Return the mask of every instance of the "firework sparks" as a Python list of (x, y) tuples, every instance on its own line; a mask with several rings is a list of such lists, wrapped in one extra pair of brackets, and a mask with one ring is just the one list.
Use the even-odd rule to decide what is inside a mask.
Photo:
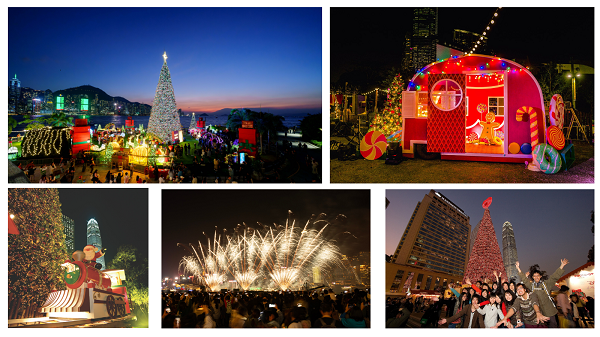
[(243, 290), (248, 290), (253, 284), (262, 287), (269, 283), (268, 278), (278, 287), (285, 291), (296, 285), (311, 281), (311, 275), (317, 270), (318, 275), (326, 275), (335, 267), (346, 268), (341, 259), (341, 253), (335, 241), (325, 237), (325, 232), (330, 224), (323, 220), (326, 214), (321, 214), (314, 220), (308, 220), (303, 227), (297, 225), (295, 220), (290, 220), (291, 212), (284, 226), (266, 226), (259, 224), (261, 229), (254, 229), (239, 224), (233, 235), (226, 235), (226, 244), (221, 245), (221, 237), (215, 233), (212, 243), (209, 238), (206, 251), (200, 244), (200, 254), (192, 247), (194, 255), (184, 257), (180, 264), (183, 269), (202, 279), (207, 286), (213, 291), (218, 290), (219, 285), (227, 279), (226, 274), (231, 275)]

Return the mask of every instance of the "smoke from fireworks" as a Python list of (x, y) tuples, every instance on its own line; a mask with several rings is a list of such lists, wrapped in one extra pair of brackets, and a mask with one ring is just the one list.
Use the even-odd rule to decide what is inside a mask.
[[(192, 247), (194, 254), (183, 258), (180, 263), (180, 268), (203, 280), (212, 291), (218, 290), (218, 285), (226, 280), (226, 274), (230, 274), (244, 291), (249, 289), (251, 285), (264, 287), (272, 281), (282, 290), (290, 289), (294, 285), (310, 281), (314, 269), (318, 270), (318, 275), (327, 275), (336, 267), (346, 268), (341, 259), (341, 254), (335, 240), (329, 238), (325, 235), (330, 224), (324, 220), (325, 214), (321, 214), (315, 219), (310, 219), (302, 226), (297, 225), (295, 220), (291, 220), (291, 210), (285, 225), (265, 226), (259, 223), (260, 229), (255, 229), (245, 226), (238, 226), (233, 235), (226, 235), (226, 244), (221, 246), (221, 236), (215, 232), (214, 239), (208, 241), (206, 252), (201, 243), (199, 248), (201, 255), (197, 254), (197, 250)], [(339, 234), (351, 234), (346, 232)], [(181, 245), (190, 251), (188, 247)], [(356, 278), (356, 273), (352, 270)]]

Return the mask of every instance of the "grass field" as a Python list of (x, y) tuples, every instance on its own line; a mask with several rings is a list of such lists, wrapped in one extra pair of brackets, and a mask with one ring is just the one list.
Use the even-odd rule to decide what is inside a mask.
[[(386, 165), (384, 160), (377, 160), (373, 161), (365, 160), (359, 153), (354, 160), (341, 161), (337, 159), (331, 160), (331, 183), (594, 183), (594, 146), (581, 141), (573, 141), (575, 152), (575, 163), (566, 171), (562, 171), (553, 175), (530, 171), (522, 164), (460, 161), (452, 161), (413, 159), (406, 159), (398, 165)], [(346, 143), (345, 138), (332, 137), (331, 139)]]

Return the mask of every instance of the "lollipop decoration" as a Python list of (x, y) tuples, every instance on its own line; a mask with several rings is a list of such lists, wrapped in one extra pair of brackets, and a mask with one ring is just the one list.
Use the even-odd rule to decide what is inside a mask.
[(384, 134), (378, 131), (369, 131), (363, 138), (360, 145), (360, 150), (361, 154), (365, 159), (370, 160), (374, 160), (380, 157), (385, 153), (387, 144), (386, 138)]
[(564, 120), (564, 107), (565, 105), (562, 97), (559, 93), (552, 96), (550, 103), (550, 124), (556, 126), (559, 130), (563, 130)]
[(487, 105), (483, 103), (480, 103), (477, 107), (477, 111), (482, 114), (486, 112), (487, 112)]
[(467, 138), (468, 142), (471, 143), (476, 143), (478, 141), (479, 137), (479, 136), (476, 132), (472, 132)]
[(548, 143), (556, 149), (560, 151), (561, 150), (565, 147), (565, 138), (561, 130), (557, 126), (553, 125), (552, 125), (547, 128), (546, 134), (548, 142)]

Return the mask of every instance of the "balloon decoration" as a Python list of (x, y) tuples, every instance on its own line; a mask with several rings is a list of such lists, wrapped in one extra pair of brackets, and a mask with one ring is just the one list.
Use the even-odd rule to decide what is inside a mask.
[(527, 143), (525, 143), (521, 145), (520, 149), (523, 154), (531, 154), (532, 150), (531, 144)]
[(387, 144), (386, 138), (384, 134), (378, 131), (369, 131), (363, 138), (360, 145), (360, 151), (363, 157), (368, 160), (374, 160), (380, 157), (385, 153)]
[(518, 143), (514, 142), (509, 144), (509, 152), (512, 154), (518, 154), (520, 151), (520, 147)]

